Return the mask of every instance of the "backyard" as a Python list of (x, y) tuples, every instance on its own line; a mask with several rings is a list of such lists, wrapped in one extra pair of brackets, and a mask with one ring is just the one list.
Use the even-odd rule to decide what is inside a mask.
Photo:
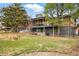
[(46, 56), (59, 55), (79, 55), (79, 42), (78, 38), (72, 38), (60, 37), (46, 36), (34, 35), (23, 33), (1, 33), (0, 36), (0, 55), (10, 55), (14, 56), (19, 55), (27, 55), (25, 56), (30, 55), (36, 55), (45, 56), (48, 55)]

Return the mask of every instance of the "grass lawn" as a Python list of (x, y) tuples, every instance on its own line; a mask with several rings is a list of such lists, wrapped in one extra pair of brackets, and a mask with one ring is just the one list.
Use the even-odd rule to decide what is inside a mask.
[[(13, 40), (8, 40), (0, 39), (0, 55), (18, 55), (26, 53), (29, 54), (27, 53), (38, 52), (48, 52), (46, 51), (51, 52), (56, 52), (66, 54), (70, 54), (74, 55), (73, 52), (74, 51), (73, 48), (76, 47), (77, 44), (78, 46), (79, 40), (67, 38), (55, 37), (42, 36), (28, 35), (23, 35), (22, 38), (21, 36), (19, 40), (11, 41)], [(7, 39), (9, 38), (4, 38)]]

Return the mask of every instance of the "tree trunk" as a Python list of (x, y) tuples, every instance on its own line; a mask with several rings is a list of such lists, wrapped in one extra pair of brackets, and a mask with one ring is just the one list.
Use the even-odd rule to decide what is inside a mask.
[(70, 24), (68, 27), (68, 38), (70, 35), (70, 30), (69, 32), (70, 28)]
[(54, 35), (54, 24), (53, 26), (53, 37)]
[(71, 18), (69, 18), (68, 30), (68, 38), (70, 35), (70, 24)]
[(45, 26), (43, 29), (43, 34), (46, 35), (48, 35), (46, 33)]
[(58, 37), (60, 34), (60, 27), (58, 27)]
[(13, 32), (17, 32), (17, 27), (14, 27), (10, 30)]

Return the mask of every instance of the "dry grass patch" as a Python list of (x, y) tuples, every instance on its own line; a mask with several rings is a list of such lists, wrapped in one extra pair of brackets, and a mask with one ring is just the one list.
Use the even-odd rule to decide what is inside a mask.
[[(37, 52), (52, 52), (56, 53), (54, 52), (59, 53), (62, 55), (62, 54), (71, 55), (79, 55), (79, 54), (75, 53), (76, 54), (72, 53), (75, 52), (75, 49), (72, 48), (74, 48), (78, 45), (79, 41), (79, 40), (68, 38), (61, 37), (57, 37), (43, 36), (32, 35), (24, 33), (10, 33), (6, 34), (0, 34), (1, 35), (2, 35), (0, 38), (0, 55), (25, 55), (23, 54), (27, 55), (28, 53)], [(11, 38), (6, 37), (11, 35), (13, 37), (16, 35), (17, 36), (18, 35), (21, 37), (19, 39), (21, 40), (16, 40), (12, 41), (11, 39), (13, 38)], [(6, 38), (2, 39), (1, 38), (2, 36)]]

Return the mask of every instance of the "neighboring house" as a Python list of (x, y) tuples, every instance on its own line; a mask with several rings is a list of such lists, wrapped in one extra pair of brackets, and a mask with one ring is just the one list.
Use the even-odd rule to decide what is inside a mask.
[(76, 20), (75, 18), (75, 33), (78, 37), (79, 35), (79, 16)]
[(10, 27), (3, 26), (2, 23), (4, 22), (0, 22), (0, 31), (3, 32), (11, 30), (10, 29)]
[(29, 21), (24, 25), (19, 25), (17, 29), (18, 29), (18, 32), (30, 32), (32, 25), (31, 27), (31, 22)]
[(2, 22), (0, 22), (0, 30), (5, 29), (5, 26), (2, 25)]
[(26, 24), (22, 25), (22, 24), (19, 25), (17, 29), (18, 29), (18, 32), (30, 32), (31, 26), (31, 17), (29, 16), (28, 16), (26, 21), (25, 19)]

